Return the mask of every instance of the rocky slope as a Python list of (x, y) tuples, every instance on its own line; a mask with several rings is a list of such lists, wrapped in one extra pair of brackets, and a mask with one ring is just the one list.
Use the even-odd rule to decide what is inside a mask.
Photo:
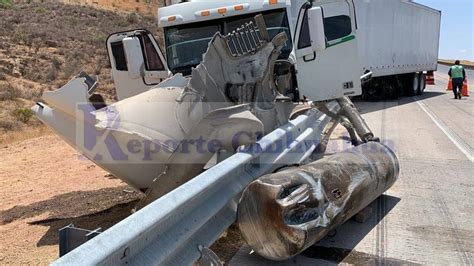
[(136, 13), (117, 13), (84, 6), (55, 3), (33, 3), (29, 1), (22, 1), (0, 0), (0, 143), (6, 139), (5, 134), (12, 131), (26, 129), (39, 125), (38, 121), (33, 117), (29, 109), (35, 102), (40, 100), (43, 91), (59, 88), (80, 71), (84, 70), (94, 76), (98, 76), (100, 81), (99, 92), (106, 95), (109, 102), (114, 100), (114, 89), (109, 70), (109, 62), (105, 46), (105, 41), (108, 35), (114, 32), (140, 28), (147, 28), (157, 36), (158, 42), (162, 39), (157, 27), (156, 19), (152, 16), (147, 16)]

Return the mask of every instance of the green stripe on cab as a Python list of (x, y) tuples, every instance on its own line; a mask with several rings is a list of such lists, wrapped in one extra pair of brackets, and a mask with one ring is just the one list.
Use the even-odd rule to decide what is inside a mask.
[(355, 39), (355, 35), (349, 35), (347, 36), (342, 38), (338, 41), (334, 43), (330, 44), (327, 45), (327, 48), (335, 46)]

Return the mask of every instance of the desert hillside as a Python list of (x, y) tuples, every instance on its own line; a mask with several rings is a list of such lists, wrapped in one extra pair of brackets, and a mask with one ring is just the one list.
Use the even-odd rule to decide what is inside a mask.
[(122, 0), (57, 0), (60, 2), (69, 4), (73, 4), (86, 5), (98, 8), (115, 11), (136, 12), (148, 15), (155, 16), (157, 13), (157, 8), (162, 5), (163, 0), (130, 0), (126, 1)]
[(49, 132), (33, 115), (29, 108), (41, 99), (42, 92), (60, 87), (82, 70), (99, 77), (99, 92), (108, 97), (108, 101), (114, 101), (114, 88), (109, 71), (109, 64), (105, 46), (106, 37), (113, 32), (145, 27), (159, 35), (154, 17), (133, 13), (116, 13), (84, 6), (55, 3), (37, 3), (22, 1), (0, 0), (0, 188), (0, 241), (2, 245), (0, 252), (0, 265), (47, 264), (57, 258), (58, 248), (58, 230), (71, 223), (84, 228), (108, 227), (129, 215), (132, 207), (141, 196), (123, 183), (82, 157), (59, 138)]
[(114, 87), (110, 75), (108, 58), (105, 47), (105, 41), (108, 35), (114, 32), (140, 28), (147, 28), (159, 36), (156, 20), (153, 16), (148, 16), (136, 13), (117, 13), (85, 6), (56, 3), (34, 3), (30, 1), (22, 1), (0, 0), (0, 143), (5, 142), (10, 138), (14, 138), (15, 134), (8, 134), (14, 131), (23, 131), (34, 132), (40, 124), (29, 109), (36, 102), (41, 100), (42, 91), (59, 88), (83, 69), (92, 76), (98, 76), (100, 82), (99, 91), (108, 97), (107, 101), (114, 101)]

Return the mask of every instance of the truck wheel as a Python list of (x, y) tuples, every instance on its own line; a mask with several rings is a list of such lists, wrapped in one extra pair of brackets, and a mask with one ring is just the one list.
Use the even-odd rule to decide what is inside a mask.
[(417, 95), (422, 95), (426, 87), (426, 75), (422, 73), (419, 76), (419, 87), (417, 93)]
[(417, 73), (413, 73), (415, 74), (412, 74), (411, 83), (408, 92), (409, 92), (409, 96), (413, 96), (418, 95), (420, 86), (420, 77)]

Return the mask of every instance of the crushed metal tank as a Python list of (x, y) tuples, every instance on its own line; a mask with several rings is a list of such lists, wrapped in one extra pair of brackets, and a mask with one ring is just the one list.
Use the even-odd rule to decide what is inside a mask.
[(394, 152), (382, 144), (375, 142), (369, 142), (312, 163), (298, 167), (291, 168), (272, 174), (266, 175), (253, 182), (246, 188), (241, 197), (238, 208), (238, 224), (244, 238), (254, 251), (265, 258), (273, 260), (285, 260), (295, 256), (314, 244), (325, 236), (334, 228), (340, 225), (363, 209), (392, 186), (395, 182), (399, 173), (399, 163)]

